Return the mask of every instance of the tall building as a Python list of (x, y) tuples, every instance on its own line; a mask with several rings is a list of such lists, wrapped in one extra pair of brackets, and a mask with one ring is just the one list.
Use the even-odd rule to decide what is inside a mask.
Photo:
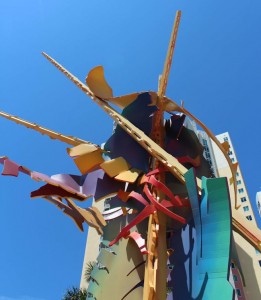
[(256, 202), (259, 214), (260, 218), (261, 216), (261, 192), (257, 192), (256, 197)]
[[(261, 300), (261, 253), (257, 250), (247, 241), (243, 237), (233, 230), (232, 247), (232, 251), (231, 255), (232, 259), (231, 268), (232, 274), (236, 288), (237, 295), (238, 299)], [(197, 131), (199, 139), (204, 147), (204, 155), (211, 167), (214, 177), (227, 177), (230, 190), (231, 204), (231, 209), (234, 210), (235, 198), (233, 190), (233, 185), (229, 184), (232, 175), (228, 164), (223, 154), (212, 140), (202, 131)], [(237, 199), (237, 205), (241, 205), (238, 210), (240, 214), (244, 216), (248, 222), (251, 222), (254, 227), (258, 228), (250, 199), (247, 190), (240, 167), (238, 164), (236, 176)], [(228, 132), (226, 132), (216, 136), (221, 143), (228, 142), (230, 147), (228, 153), (232, 163), (238, 163), (237, 157), (230, 137)], [(236, 284), (241, 280), (241, 284)], [(260, 200), (261, 198), (261, 192), (260, 194)]]

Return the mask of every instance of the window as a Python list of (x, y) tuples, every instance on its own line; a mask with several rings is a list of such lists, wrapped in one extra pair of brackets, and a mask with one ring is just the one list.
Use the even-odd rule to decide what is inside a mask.
[(243, 193), (245, 191), (243, 190), (245, 189), (242, 188), (238, 189), (239, 194), (240, 193)]
[(239, 297), (241, 296), (241, 290), (240, 289), (236, 289), (236, 292)]
[(255, 249), (256, 253), (256, 255), (260, 255), (261, 254), (259, 250)]
[(238, 277), (235, 275), (233, 275), (233, 278), (235, 282), (238, 281)]
[(207, 146), (207, 140), (203, 139), (203, 145)]
[(261, 260), (259, 260), (259, 265), (261, 268)]
[(232, 261), (231, 265), (231, 269), (232, 267), (234, 270), (235, 266), (235, 265)]
[(232, 156), (231, 161), (234, 162), (235, 160), (234, 156), (233, 158)]
[(241, 180), (238, 180), (236, 181), (237, 185), (241, 184)]
[(252, 216), (250, 215), (245, 217), (247, 218), (247, 219), (251, 221), (252, 220)]
[(246, 202), (246, 197), (241, 197), (241, 202)]
[(249, 211), (249, 207), (248, 206), (244, 206), (243, 208), (244, 212), (245, 212)]
[(228, 137), (224, 137), (224, 141), (228, 141)]
[(234, 152), (230, 151), (229, 150), (228, 155), (232, 155), (233, 153)]
[(239, 172), (236, 172), (236, 176), (239, 176), (240, 175)]

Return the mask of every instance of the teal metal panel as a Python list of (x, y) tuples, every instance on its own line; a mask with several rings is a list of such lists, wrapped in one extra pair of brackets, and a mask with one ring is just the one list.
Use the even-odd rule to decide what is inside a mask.
[(233, 288), (228, 281), (230, 254), (231, 228), (231, 222), (230, 201), (226, 178), (212, 178), (208, 179), (202, 176), (202, 192), (201, 200), (200, 202), (193, 169), (191, 169), (185, 174), (186, 184), (191, 204), (194, 221), (196, 235), (195, 236), (195, 246), (192, 252), (191, 261), (192, 267), (190, 271), (191, 281), (191, 299), (214, 300), (229, 300), (233, 299)]

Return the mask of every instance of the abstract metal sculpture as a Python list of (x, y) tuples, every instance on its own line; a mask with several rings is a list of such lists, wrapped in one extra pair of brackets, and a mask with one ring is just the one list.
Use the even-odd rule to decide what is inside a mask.
[[(260, 233), (244, 220), (237, 211), (238, 207), (235, 187), (235, 203), (230, 203), (227, 178), (213, 178), (209, 165), (203, 155), (203, 148), (194, 132), (184, 125), (185, 118), (189, 117), (202, 127), (223, 153), (231, 169), (231, 177), (229, 184), (235, 185), (236, 164), (232, 164), (227, 154), (229, 148), (226, 142), (221, 144), (206, 126), (184, 108), (165, 96), (166, 90), (181, 14), (178, 10), (163, 71), (160, 78), (158, 92), (135, 93), (118, 97), (113, 97), (112, 89), (105, 80), (103, 68), (99, 66), (90, 71), (84, 84), (44, 52), (45, 57), (103, 109), (117, 124), (112, 136), (108, 139), (103, 148), (90, 142), (60, 134), (6, 113), (0, 112), (3, 117), (73, 146), (68, 151), (82, 175), (58, 174), (50, 177), (17, 164), (5, 157), (1, 157), (0, 161), (4, 166), (3, 175), (17, 176), (21, 171), (37, 181), (42, 181), (46, 184), (31, 193), (31, 197), (41, 197), (54, 204), (75, 221), (79, 229), (83, 231), (83, 222), (95, 228), (102, 237), (97, 263), (91, 274), (92, 279), (88, 289), (88, 297), (99, 300), (104, 299), (166, 299), (168, 286), (170, 292), (167, 299), (220, 299), (218, 291), (222, 290), (224, 299), (233, 299), (233, 289), (228, 280), (229, 271), (231, 234), (232, 228), (238, 232), (257, 249), (261, 250), (261, 240)], [(102, 212), (93, 207), (85, 209), (78, 207), (73, 200), (84, 201), (92, 196), (95, 201), (105, 200), (110, 208)], [(170, 119), (164, 120), (164, 112), (170, 113)], [(110, 105), (115, 105), (122, 110), (120, 113)], [(173, 271), (168, 270), (174, 267)]]

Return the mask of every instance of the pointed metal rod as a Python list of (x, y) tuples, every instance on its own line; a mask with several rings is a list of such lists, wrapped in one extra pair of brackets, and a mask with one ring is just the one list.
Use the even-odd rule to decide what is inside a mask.
[(160, 77), (159, 87), (158, 90), (158, 96), (161, 98), (165, 95), (169, 76), (173, 57), (176, 42), (181, 16), (181, 11), (177, 11), (170, 40), (168, 49), (166, 57), (162, 74)]
[(87, 141), (80, 139), (76, 137), (68, 136), (62, 134), (46, 128), (39, 125), (22, 119), (16, 116), (0, 111), (0, 116), (12, 121), (18, 124), (22, 125), (26, 127), (34, 130), (44, 135), (48, 135), (51, 139), (55, 139), (68, 144), (71, 145), (76, 146), (83, 143), (86, 144), (93, 144)]
[(42, 55), (50, 62), (59, 70), (79, 88), (90, 97), (94, 100), (98, 100), (93, 93), (89, 88), (89, 87), (82, 82), (76, 77), (56, 61), (54, 59), (44, 52), (42, 52)]

